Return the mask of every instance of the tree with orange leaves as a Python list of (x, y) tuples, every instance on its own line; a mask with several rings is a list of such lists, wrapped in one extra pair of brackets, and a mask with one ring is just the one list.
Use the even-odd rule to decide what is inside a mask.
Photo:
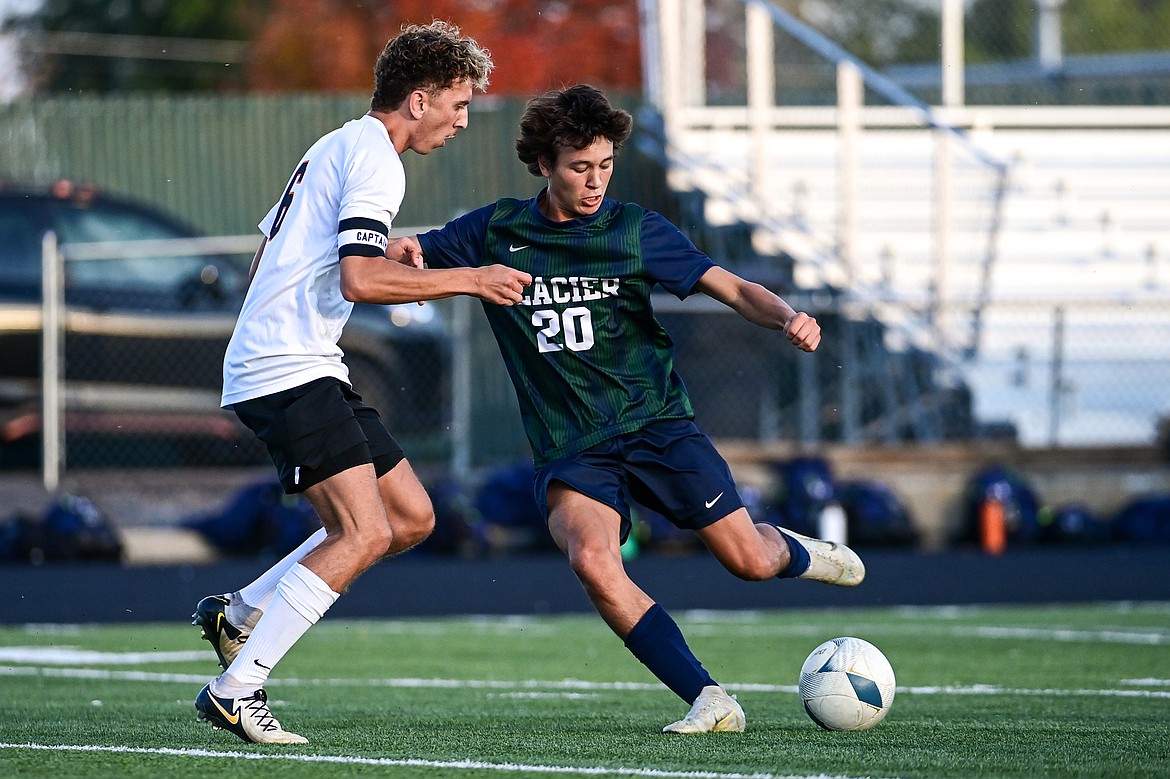
[(378, 3), (356, 3), (337, 0), (274, 0), (269, 14), (254, 37), (255, 51), (248, 69), (250, 88), (266, 91), (362, 91), (370, 85), (369, 65), (388, 38), (397, 33), (403, 23), (427, 22), (436, 17), (450, 21), (491, 50), (497, 66), (492, 77), (491, 94), (526, 96), (567, 84), (587, 82), (612, 90), (639, 90), (641, 86), (639, 27), (637, 0), (576, 0), (570, 3), (551, 0), (408, 0)]

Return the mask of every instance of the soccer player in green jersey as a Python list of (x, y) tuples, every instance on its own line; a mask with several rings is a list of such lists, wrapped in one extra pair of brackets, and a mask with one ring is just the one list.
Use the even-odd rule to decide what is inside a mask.
[(633, 119), (591, 86), (579, 85), (530, 100), (522, 117), (516, 148), (521, 161), (547, 184), (536, 197), (525, 200), (504, 199), (459, 217), (442, 228), (395, 243), (386, 253), (408, 260), (398, 267), (406, 285), (421, 257), (430, 267), (451, 268), (500, 263), (529, 273), (533, 280), (516, 306), (483, 306), (514, 385), (536, 468), (535, 493), (551, 533), (598, 612), (640, 662), (692, 707), (686, 717), (665, 727), (670, 734), (744, 730), (743, 708), (702, 667), (669, 614), (627, 576), (619, 549), (630, 529), (630, 501), (636, 501), (695, 533), (729, 572), (745, 580), (800, 577), (842, 586), (857, 586), (865, 576), (862, 561), (849, 548), (753, 521), (739, 496), (728, 466), (698, 426), (683, 383), (673, 369), (671, 339), (653, 315), (650, 296), (656, 283), (681, 299), (699, 291), (727, 305), (751, 323), (779, 331), (799, 350), (815, 351), (822, 336), (817, 322), (762, 286), (718, 266), (663, 217), (640, 206), (605, 198), (618, 147), (630, 134)]

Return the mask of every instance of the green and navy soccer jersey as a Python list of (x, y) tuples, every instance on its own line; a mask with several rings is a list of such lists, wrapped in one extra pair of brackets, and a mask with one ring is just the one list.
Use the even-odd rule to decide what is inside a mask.
[(638, 205), (606, 199), (595, 215), (556, 223), (543, 215), (534, 199), (504, 199), (464, 215), (440, 229), (418, 236), (427, 262), (430, 267), (479, 266), (500, 263), (531, 273), (533, 280), (520, 303), (510, 307), (484, 303), (484, 308), (515, 388), (525, 428), (537, 468), (615, 436), (635, 431), (656, 420), (688, 418), (695, 416), (683, 382), (673, 368), (673, 344), (654, 316), (650, 293), (656, 284), (683, 300), (714, 263), (663, 217)]

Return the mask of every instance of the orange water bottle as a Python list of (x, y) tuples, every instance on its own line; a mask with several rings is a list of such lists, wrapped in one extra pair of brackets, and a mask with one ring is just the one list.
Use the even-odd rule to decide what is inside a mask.
[(1003, 503), (998, 499), (987, 497), (982, 502), (979, 509), (979, 523), (981, 547), (986, 553), (996, 555), (1001, 554), (1007, 545), (1005, 513)]

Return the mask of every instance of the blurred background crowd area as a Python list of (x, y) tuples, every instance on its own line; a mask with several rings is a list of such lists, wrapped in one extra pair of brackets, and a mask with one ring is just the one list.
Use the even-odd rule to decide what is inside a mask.
[[(450, 19), (494, 52), (491, 94), (498, 96), (528, 96), (564, 83), (588, 82), (616, 92), (641, 93), (647, 60), (642, 25), (654, 4), (637, 0), (425, 0), (261, 0), (244, 4), (198, 0), (124, 0), (102, 3), (85, 0), (5, 0), (0, 6), (7, 49), (2, 94), (9, 99), (73, 94), (152, 93), (240, 94), (361, 93), (369, 92), (371, 65), (384, 44), (405, 23)], [(1170, 7), (1161, 0), (958, 0), (964, 17), (964, 62), (969, 74), (963, 102), (990, 105), (1083, 105), (1166, 104), (1169, 89), (1164, 68), (1170, 41)], [(945, 0), (778, 0), (775, 4), (871, 66), (889, 74), (926, 102), (938, 104), (940, 47)], [(711, 91), (731, 95), (743, 86), (743, 3), (738, 0), (713, 0), (680, 8), (683, 13), (701, 12), (707, 47), (706, 83)], [(786, 64), (816, 61), (793, 50)]]
[[(11, 0), (0, 6), (0, 485), (9, 502), (0, 559), (55, 558), (44, 535), (53, 523), (115, 527), (102, 547), (126, 558), (127, 534), (184, 528), (216, 554), (270, 554), (303, 528), (304, 508), (271, 493), (265, 452), (218, 402), (221, 357), (242, 297), (259, 221), (309, 143), (367, 108), (372, 61), (402, 23), (447, 18), (492, 50), (497, 65), (488, 94), (474, 98), (469, 129), (436, 155), (404, 157), (410, 188), (395, 229), (413, 233), (502, 196), (532, 196), (539, 186), (511, 152), (516, 122), (528, 96), (573, 82), (595, 83), (636, 116), (636, 133), (622, 150), (609, 194), (662, 211), (718, 262), (773, 289), (820, 320), (826, 336), (818, 353), (803, 356), (709, 300), (655, 299), (703, 426), (732, 463), (752, 513), (813, 533), (826, 521), (862, 543), (996, 548), (994, 528), (1011, 544), (1167, 540), (1170, 482), (1170, 182), (1170, 0), (634, 0), (425, 2), (267, 2)], [(510, 386), (476, 303), (455, 299), (421, 306), (358, 306), (342, 343), (356, 388), (381, 411), (432, 489), (441, 524), (429, 552), (474, 555), (548, 546), (523, 484), (527, 451)], [(629, 552), (685, 550), (694, 542), (643, 512)], [(61, 311), (42, 291), (51, 264), (61, 267)]]

